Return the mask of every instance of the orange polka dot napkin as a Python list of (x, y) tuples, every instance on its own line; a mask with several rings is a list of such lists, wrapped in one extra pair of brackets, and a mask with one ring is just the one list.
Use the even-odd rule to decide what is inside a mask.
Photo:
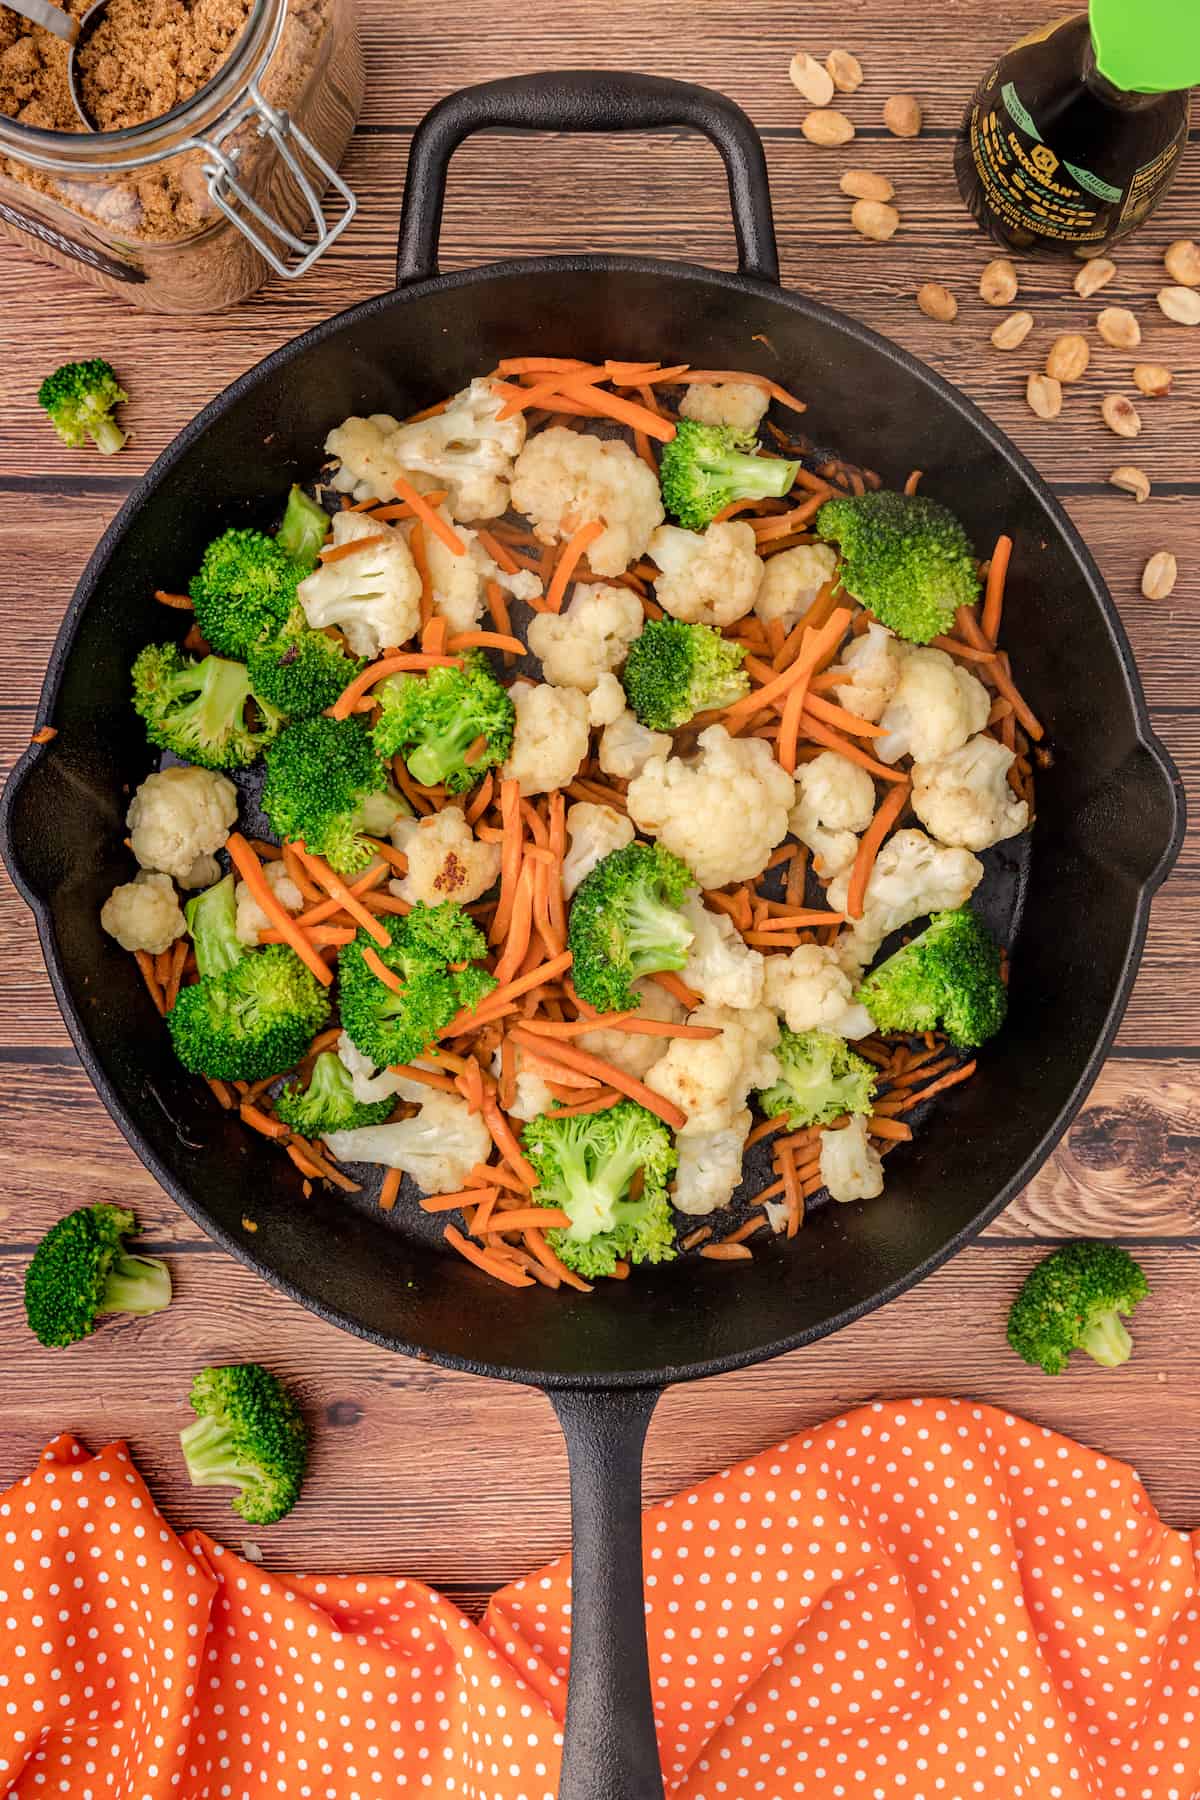
[[(721, 1474), (645, 1514), (647, 1615), (659, 1735), (668, 1793), (692, 1800), (843, 1800), (1194, 1800), (1200, 1790), (1200, 1620), (1195, 1539), (1162, 1525), (1133, 1471), (1052, 1433), (986, 1407), (931, 1399), (862, 1408)], [(67, 1435), (49, 1445), (35, 1471), (0, 1498), (0, 1794), (78, 1800), (363, 1800), (409, 1794), (477, 1800), (554, 1800), (569, 1654), (569, 1564), (565, 1559), (495, 1595), (481, 1628), (426, 1586), (406, 1579), (272, 1576), (196, 1531), (177, 1536), (162, 1519), (121, 1443), (90, 1457)]]

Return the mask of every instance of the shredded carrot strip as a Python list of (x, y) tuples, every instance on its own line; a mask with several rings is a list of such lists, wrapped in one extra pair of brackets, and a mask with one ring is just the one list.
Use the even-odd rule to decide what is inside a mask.
[(875, 760), (854, 744), (806, 714), (802, 723), (805, 734), (812, 741), (835, 751), (847, 759), (865, 768), (878, 779), (893, 783), (905, 783), (907, 779), (903, 772)]
[(453, 1079), (448, 1076), (439, 1074), (413, 1064), (391, 1065), (390, 1072), (403, 1078), (445, 1093), (457, 1094), (458, 1090)]
[(503, 359), (498, 366), (502, 375), (520, 375), (550, 373), (565, 373), (588, 368), (588, 364), (578, 359), (532, 356)]
[(888, 833), (903, 811), (909, 798), (910, 784), (906, 776), (902, 786), (894, 787), (878, 808), (870, 824), (860, 840), (849, 880), (846, 909), (849, 918), (857, 919), (862, 917), (866, 890), (869, 877), (879, 851)]
[(420, 1205), (423, 1210), (430, 1213), (458, 1210), (467, 1205), (477, 1204), (481, 1205), (490, 1199), (494, 1202), (498, 1198), (500, 1189), (496, 1186), (470, 1187), (456, 1191), (424, 1196), (420, 1199)]
[(705, 1245), (698, 1251), (700, 1256), (711, 1260), (728, 1261), (746, 1261), (753, 1260), (752, 1252), (744, 1243), (725, 1242)]
[(503, 1165), (476, 1164), (468, 1173), (468, 1184), (478, 1181), (484, 1185), (495, 1183), (519, 1194), (525, 1194), (526, 1184)]
[(388, 541), (389, 533), (376, 533), (369, 535), (355, 538), (341, 544), (320, 550), (318, 554), (323, 567), (346, 559), (370, 547)]
[[(354, 926), (343, 927), (324, 923), (304, 928), (311, 942), (319, 949), (341, 946), (353, 941), (357, 934)], [(272, 928), (260, 932), (257, 940), (260, 945), (283, 943), (287, 941), (282, 933)]]
[[(632, 1011), (601, 1015), (572, 1021), (529, 1020), (525, 1029), (555, 1040), (570, 1039), (596, 1029), (617, 1030), (632, 1034), (677, 1038), (708, 1039), (720, 1036), (720, 1028), (645, 1018)], [(824, 922), (840, 915), (821, 914)]]
[(565, 545), (558, 559), (553, 576), (546, 593), (545, 607), (548, 612), (560, 612), (567, 588), (575, 568), (589, 545), (603, 533), (605, 527), (602, 521), (594, 520), (585, 524), (576, 531)]
[(1005, 583), (1014, 541), (1003, 533), (998, 539), (992, 556), (987, 576), (981, 621), (982, 632), (994, 645), (998, 639), (1003, 607)]
[(498, 1232), (520, 1231), (542, 1229), (568, 1229), (571, 1223), (570, 1215), (560, 1209), (532, 1206), (512, 1208), (507, 1212), (499, 1210), (493, 1215), (491, 1228)]
[[(285, 842), (281, 848), (282, 859), (288, 876), (307, 901), (318, 902), (322, 897), (322, 891), (310, 877), (303, 865), (293, 845)], [(262, 852), (252, 846), (261, 857)]]
[(527, 653), (522, 641), (510, 635), (479, 630), (473, 630), (456, 635), (448, 641), (447, 649), (456, 653), (472, 647), (488, 648), (523, 655)]
[(753, 527), (757, 545), (765, 544), (794, 534), (812, 518), (829, 496), (830, 490), (812, 495), (798, 507), (783, 514), (771, 515), (754, 521)]
[(378, 1199), (378, 1205), (382, 1211), (391, 1211), (396, 1204), (403, 1178), (403, 1171), (398, 1168), (388, 1168), (384, 1175)]
[[(412, 520), (417, 516), (407, 503), (398, 502), (385, 505), (376, 505), (376, 509), (372, 512), (372, 518), (378, 521), (389, 522), (397, 520)], [(438, 506), (448, 498), (448, 490), (429, 491), (423, 496), (429, 506)]]
[(506, 574), (513, 575), (517, 573), (519, 566), (511, 555), (506, 545), (494, 534), (480, 526), (475, 526), (476, 538), (481, 547), (497, 566)]
[(532, 1189), (537, 1185), (536, 1172), (524, 1156), (508, 1122), (493, 1095), (485, 1093), (482, 1111), (482, 1116), (497, 1149), (504, 1160), (526, 1187)]
[(759, 688), (735, 702), (725, 710), (726, 716), (732, 718), (756, 712), (786, 693), (796, 681), (812, 673), (825, 653), (835, 651), (852, 619), (849, 608), (837, 608), (824, 625), (814, 632), (807, 649), (791, 666)]
[(666, 443), (676, 436), (676, 426), (649, 408), (598, 388), (589, 371), (568, 375), (559, 383), (558, 394), (568, 401), (581, 403), (596, 413), (613, 419), (633, 429), (641, 429), (647, 436)]
[(379, 980), (393, 992), (399, 994), (404, 991), (404, 983), (398, 974), (390, 969), (370, 946), (364, 946), (362, 953), (364, 963)]
[(787, 911), (760, 921), (757, 926), (760, 931), (768, 933), (780, 929), (789, 930), (842, 924), (844, 920), (844, 914), (816, 909), (802, 909)]
[(290, 1129), (282, 1121), (273, 1118), (249, 1101), (243, 1100), (239, 1107), (240, 1116), (247, 1125), (262, 1135), (274, 1139), (288, 1138)]
[(871, 739), (886, 735), (886, 730), (882, 725), (866, 720), (842, 707), (810, 692), (805, 699), (805, 710), (819, 720), (852, 736)]
[[(687, 1114), (647, 1085), (601, 1058), (557, 1040), (554, 1045), (554, 1058), (567, 1066), (595, 1076), (653, 1112), (674, 1130), (680, 1130), (687, 1119)], [(538, 1050), (547, 1042), (522, 1026), (514, 1026), (510, 1033), (517, 1042)]]
[(225, 848), (252, 896), (273, 924), (283, 935), (284, 940), (302, 960), (322, 985), (329, 986), (332, 982), (332, 972), (302, 930), (283, 906), (263, 874), (260, 863), (240, 833), (234, 831), (226, 842)]
[(806, 647), (810, 634), (807, 630), (801, 642), (801, 650), (797, 665), (800, 670), (798, 677), (787, 693), (777, 743), (777, 755), (781, 768), (790, 774), (795, 774), (799, 733), (806, 701), (811, 667), (806, 660), (807, 652)]
[(556, 1118), (587, 1115), (606, 1110), (623, 1098), (618, 1091), (610, 1087), (606, 1087), (588, 1099), (571, 1105), (556, 1106), (551, 1116)]
[(293, 844), (297, 855), (308, 873), (345, 912), (381, 946), (386, 947), (391, 943), (391, 935), (361, 903), (354, 892), (323, 859), (307, 851), (298, 840)]
[(523, 1232), (523, 1241), (531, 1253), (545, 1269), (563, 1283), (581, 1292), (593, 1292), (592, 1286), (567, 1267), (541, 1236), (537, 1229)]
[(424, 626), (421, 636), (421, 649), (425, 654), (441, 654), (446, 648), (446, 620), (440, 615), (433, 615)]
[(393, 483), (395, 489), (425, 527), (434, 533), (455, 556), (466, 555), (466, 545), (453, 528), (441, 515), (439, 511), (403, 477), (396, 476)]
[(973, 1060), (958, 1069), (942, 1076), (927, 1087), (910, 1095), (910, 1104), (914, 1106), (953, 1086), (966, 1080), (976, 1072), (977, 1063)]
[(330, 716), (337, 718), (348, 717), (354, 706), (371, 688), (389, 675), (400, 672), (423, 672), (435, 667), (462, 667), (461, 659), (447, 655), (431, 655), (409, 652), (387, 656), (364, 669), (343, 691), (329, 711)]
[(1010, 703), (1018, 721), (1031, 739), (1039, 743), (1044, 736), (1044, 729), (1023, 698), (1012, 679), (1007, 656), (999, 654), (992, 672), (997, 689)]
[(492, 799), (494, 788), (494, 777), (489, 773), (467, 808), (464, 815), (467, 823), (474, 825), (486, 810)]
[(525, 858), (517, 883), (504, 951), (494, 971), (498, 983), (502, 988), (517, 974), (528, 950), (532, 931), (533, 914), (534, 866)]
[(149, 953), (143, 950), (133, 952), (147, 989), (159, 1013), (164, 1015), (166, 1011), (165, 1000), (156, 975), (154, 959)]
[(940, 634), (929, 640), (931, 645), (961, 659), (982, 664), (994, 664), (998, 658), (995, 649), (982, 649), (949, 635)]
[(233, 1097), (225, 1083), (219, 1079), (205, 1076), (203, 1078), (223, 1109), (228, 1111), (233, 1109), (234, 1103)]
[(576, 384), (575, 398), (582, 398), (582, 392), (607, 378), (605, 367), (585, 364), (570, 372), (552, 371), (547, 379), (519, 391), (519, 397), (510, 397), (496, 416), (498, 421), (502, 422), (518, 413), (541, 408), (548, 402), (556, 402), (566, 391), (566, 380), (573, 380)]
[(447, 1226), (444, 1233), (444, 1239), (467, 1260), (498, 1280), (515, 1287), (534, 1285), (533, 1279), (516, 1265), (502, 1258), (491, 1251), (474, 1245), (452, 1226)]
[(193, 611), (193, 603), (190, 596), (162, 590), (154, 590), (154, 597), (157, 601), (176, 610)]
[(701, 996), (685, 984), (675, 972), (665, 971), (653, 974), (649, 977), (662, 987), (689, 1010), (693, 1010), (701, 1004)]
[(910, 1141), (913, 1135), (911, 1127), (885, 1115), (873, 1115), (868, 1122), (868, 1128), (871, 1135), (896, 1141)]
[(523, 836), (519, 782), (511, 779), (501, 781), (501, 815), (503, 831), (500, 894), (497, 910), (489, 936), (489, 942), (498, 943), (508, 930), (522, 866)]

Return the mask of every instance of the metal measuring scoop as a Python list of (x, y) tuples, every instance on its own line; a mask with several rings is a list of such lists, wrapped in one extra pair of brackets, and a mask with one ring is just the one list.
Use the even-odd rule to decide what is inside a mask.
[(68, 80), (71, 97), (79, 117), (89, 130), (98, 131), (102, 128), (89, 110), (84, 99), (81, 78), (80, 53), (102, 21), (107, 9), (108, 0), (97, 0), (80, 20), (49, 0), (6, 0), (13, 10), (54, 34), (69, 46)]

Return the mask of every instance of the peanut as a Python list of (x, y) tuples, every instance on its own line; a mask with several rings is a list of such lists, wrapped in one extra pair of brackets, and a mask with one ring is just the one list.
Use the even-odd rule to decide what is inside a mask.
[(790, 63), (789, 74), (793, 86), (812, 105), (819, 108), (827, 107), (833, 98), (834, 82), (829, 72), (811, 56), (803, 52), (797, 52)]
[(996, 307), (1009, 305), (1018, 293), (1018, 278), (1013, 264), (1008, 258), (998, 258), (989, 262), (981, 273), (979, 287), (980, 297), (988, 304)]
[(1173, 322), (1187, 326), (1200, 325), (1200, 292), (1187, 286), (1168, 286), (1159, 291), (1157, 297), (1158, 305), (1166, 317)]
[(811, 143), (823, 147), (835, 147), (850, 141), (855, 135), (855, 127), (846, 115), (836, 109), (820, 108), (808, 114), (802, 121), (801, 128), (804, 135)]
[(861, 86), (864, 78), (861, 65), (856, 57), (843, 49), (834, 49), (826, 59), (825, 67), (836, 89), (841, 92), (852, 93)]
[(1177, 560), (1171, 552), (1160, 551), (1151, 556), (1143, 569), (1141, 590), (1144, 597), (1151, 600), (1166, 599), (1172, 592), (1176, 584), (1178, 572)]
[(916, 297), (919, 309), (928, 317), (940, 322), (951, 322), (957, 317), (958, 305), (956, 298), (947, 287), (939, 283), (930, 282), (924, 284), (918, 289)]
[(1098, 257), (1084, 263), (1075, 276), (1073, 285), (1076, 292), (1082, 298), (1089, 298), (1110, 282), (1117, 272), (1115, 263), (1104, 257)]
[(1133, 495), (1136, 502), (1140, 503), (1148, 499), (1151, 491), (1151, 481), (1143, 470), (1133, 465), (1122, 465), (1112, 471), (1108, 479), (1109, 484)]
[(1141, 342), (1141, 331), (1137, 318), (1129, 309), (1118, 307), (1107, 307), (1099, 313), (1096, 320), (1096, 328), (1103, 341), (1111, 347), (1122, 349), (1136, 348)]
[(1200, 287), (1200, 246), (1194, 240), (1184, 239), (1171, 243), (1164, 256), (1165, 267), (1173, 282), (1188, 287)]
[(1104, 421), (1115, 434), (1124, 437), (1133, 438), (1139, 435), (1142, 428), (1141, 418), (1135, 406), (1126, 396), (1110, 394), (1103, 400), (1101, 410)]
[(1171, 371), (1164, 366), (1146, 363), (1135, 364), (1132, 372), (1134, 383), (1142, 394), (1151, 397), (1160, 397), (1170, 392), (1173, 378)]
[(842, 193), (854, 198), (885, 202), (894, 198), (895, 189), (890, 179), (884, 175), (868, 170), (851, 169), (844, 172), (840, 178), (839, 185)]
[(997, 324), (991, 334), (991, 342), (995, 348), (1005, 351), (1013, 350), (1021, 345), (1033, 329), (1034, 320), (1031, 314), (1026, 311), (1017, 311), (1009, 315)]
[(883, 108), (883, 121), (887, 129), (894, 135), (901, 138), (916, 137), (921, 131), (923, 120), (922, 108), (914, 95), (892, 95)]
[(1051, 376), (1033, 373), (1028, 378), (1026, 393), (1028, 405), (1037, 417), (1045, 421), (1051, 420), (1059, 416), (1062, 406), (1062, 390), (1060, 382)]
[(1064, 334), (1055, 340), (1048, 354), (1046, 364), (1046, 374), (1059, 382), (1069, 383), (1080, 379), (1086, 371), (1090, 360), (1090, 352), (1086, 339), (1078, 334)]
[(854, 204), (851, 214), (852, 223), (857, 231), (866, 238), (881, 242), (889, 240), (899, 227), (900, 217), (895, 208), (885, 203), (860, 198)]

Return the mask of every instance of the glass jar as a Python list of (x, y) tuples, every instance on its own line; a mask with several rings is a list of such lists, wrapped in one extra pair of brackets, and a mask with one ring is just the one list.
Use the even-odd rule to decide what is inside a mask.
[(202, 88), (163, 116), (139, 125), (103, 132), (44, 131), (0, 114), (0, 231), (144, 310), (198, 314), (229, 307), (259, 288), (271, 270), (290, 280), (302, 275), (351, 221), (356, 200), (337, 171), (361, 108), (365, 78), (351, 0), (255, 0), (235, 49)]

